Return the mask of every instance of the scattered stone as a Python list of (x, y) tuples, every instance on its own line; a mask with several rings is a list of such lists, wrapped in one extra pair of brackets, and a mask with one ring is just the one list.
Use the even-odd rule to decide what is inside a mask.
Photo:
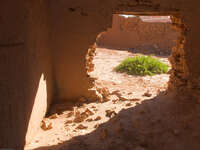
[(134, 99), (130, 99), (130, 101), (140, 101), (140, 99), (138, 98), (132, 98)]
[(84, 118), (82, 117), (80, 112), (78, 112), (80, 111), (76, 112), (75, 117), (73, 121), (73, 122), (78, 123), (82, 122), (83, 120), (84, 122)]
[(94, 115), (94, 113), (87, 108), (85, 111), (86, 112), (80, 113), (80, 111), (77, 111), (75, 114), (74, 122), (77, 123), (83, 122), (85, 119), (92, 115)]
[(51, 123), (50, 119), (46, 118), (42, 120), (41, 128), (46, 131), (47, 130), (49, 130), (53, 128), (52, 125), (52, 121)]
[(166, 91), (161, 92), (165, 95), (167, 95), (169, 93)]
[(50, 119), (54, 119), (58, 118), (58, 114), (56, 113), (52, 115), (48, 118)]
[(118, 98), (122, 101), (127, 101), (129, 99), (122, 97)]
[(81, 129), (81, 130), (85, 129), (89, 128), (88, 127), (81, 124), (77, 126), (76, 129)]
[(70, 112), (67, 114), (67, 118), (72, 117), (74, 114), (74, 112)]
[(95, 106), (91, 106), (92, 109), (93, 107), (93, 109), (97, 107)]
[(97, 121), (102, 119), (100, 118), (102, 117), (98, 116), (93, 120)]
[(127, 103), (126, 106), (128, 107), (132, 105), (131, 103)]
[(115, 95), (117, 95), (115, 96), (121, 97), (122, 95), (119, 90), (115, 90), (117, 91), (114, 91), (110, 94)]
[(62, 144), (63, 142), (61, 139), (58, 143), (58, 144)]
[(96, 128), (100, 127), (99, 126), (99, 124), (97, 124), (93, 127)]
[(150, 94), (149, 91), (148, 91), (144, 93), (143, 96), (150, 97), (152, 96), (151, 92)]
[(74, 122), (72, 120), (68, 120), (64, 123), (66, 124), (70, 124)]
[(113, 104), (116, 104), (118, 100), (112, 100)]
[(96, 109), (92, 109), (96, 112), (99, 110), (95, 108)]
[(92, 122), (93, 120), (94, 119), (90, 118), (85, 121), (89, 122)]
[(91, 110), (87, 108), (85, 112), (86, 113), (89, 115), (94, 115), (94, 114)]
[(137, 102), (134, 104), (138, 105), (141, 103)]
[(110, 100), (107, 98), (110, 94), (110, 93), (108, 89), (104, 87), (105, 88), (98, 88), (96, 89), (99, 94), (100, 92), (101, 96), (101, 102), (104, 102)]
[(112, 118), (113, 117), (118, 114), (114, 111), (110, 110), (106, 110), (105, 113), (106, 111), (106, 117)]

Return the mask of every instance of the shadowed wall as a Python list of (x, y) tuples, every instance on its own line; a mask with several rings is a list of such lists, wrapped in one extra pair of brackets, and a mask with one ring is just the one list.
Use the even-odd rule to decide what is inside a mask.
[(48, 30), (47, 25), (48, 19), (46, 14), (48, 5), (47, 5), (46, 1), (41, 2), (20, 0), (21, 1), (2, 0), (0, 3), (0, 63), (1, 70), (0, 91), (0, 112), (2, 116), (0, 118), (0, 148), (20, 150), (23, 149), (25, 143), (25, 139), (30, 140), (35, 134), (46, 111), (47, 107), (50, 103), (51, 95), (51, 54), (48, 47)]

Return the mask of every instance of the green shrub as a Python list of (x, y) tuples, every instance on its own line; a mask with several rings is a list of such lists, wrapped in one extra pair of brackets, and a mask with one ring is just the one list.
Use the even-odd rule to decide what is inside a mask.
[(158, 59), (154, 58), (151, 56), (135, 56), (137, 57), (128, 58), (124, 60), (121, 64), (114, 68), (115, 71), (120, 72), (125, 72), (131, 75), (138, 75), (143, 76), (148, 75), (152, 75), (164, 73), (167, 73), (168, 71), (169, 66), (163, 63)]

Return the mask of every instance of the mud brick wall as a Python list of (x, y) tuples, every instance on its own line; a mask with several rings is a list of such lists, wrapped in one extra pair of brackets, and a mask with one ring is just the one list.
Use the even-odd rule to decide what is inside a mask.
[(173, 30), (172, 26), (170, 22), (157, 22), (153, 20), (151, 21), (145, 22), (139, 17), (132, 17), (126, 18), (122, 16), (116, 14), (114, 15), (113, 16), (113, 21), (112, 28), (108, 28), (107, 32), (102, 33), (98, 39), (97, 40), (97, 45), (100, 47), (104, 47), (114, 49), (125, 49), (134, 50), (138, 52), (145, 52), (147, 51), (157, 53), (170, 54), (172, 48), (176, 45), (176, 41), (178, 36), (178, 32), (174, 29)]

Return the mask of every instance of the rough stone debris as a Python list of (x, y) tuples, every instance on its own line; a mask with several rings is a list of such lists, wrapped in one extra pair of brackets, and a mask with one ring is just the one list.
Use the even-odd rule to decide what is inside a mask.
[(106, 117), (112, 118), (113, 117), (116, 115), (116, 112), (111, 110), (106, 110)]
[(143, 96), (150, 97), (153, 95), (148, 91), (146, 92), (145, 92)]
[(83, 112), (82, 113), (78, 111), (75, 112), (75, 117), (73, 121), (73, 122), (78, 123), (82, 122), (83, 121), (89, 117), (90, 116), (95, 114), (90, 110), (88, 108)]
[[(97, 35), (107, 30), (111, 26), (113, 14), (123, 13), (151, 15), (170, 15), (173, 23), (177, 30), (181, 33), (177, 41), (177, 46), (172, 50), (172, 54), (170, 60), (172, 64), (172, 70), (169, 85), (169, 90), (175, 92), (177, 96), (189, 95), (188, 101), (197, 101), (199, 98), (200, 76), (199, 55), (200, 55), (198, 38), (200, 34), (199, 27), (199, 20), (195, 17), (199, 15), (199, 1), (183, 0), (170, 0), (166, 1), (160, 0), (111, 0), (105, 1), (91, 0), (73, 2), (64, 0), (54, 1), (28, 1), (22, 0), (18, 1), (4, 0), (0, 6), (1, 22), (0, 36), (1, 78), (0, 108), (1, 114), (6, 114), (1, 118), (0, 125), (0, 147), (19, 149), (23, 149), (26, 142), (29, 142), (31, 137), (35, 134), (39, 127), (41, 122), (49, 107), (52, 100), (75, 100), (83, 96), (94, 100), (97, 94), (92, 90), (88, 90), (94, 86), (94, 80), (89, 77), (87, 73), (92, 67), (91, 58), (85, 58), (88, 48), (95, 43)], [(95, 54), (95, 49), (93, 49), (91, 55)]]
[(48, 119), (46, 118), (42, 120), (41, 127), (43, 130), (49, 130), (53, 128), (52, 122)]
[(85, 126), (81, 124), (77, 126), (76, 129), (82, 129), (80, 130), (84, 129), (87, 129), (87, 126)]
[(52, 115), (48, 118), (50, 119), (54, 119), (58, 118), (58, 114), (57, 113)]
[(98, 116), (93, 120), (97, 121), (102, 119), (100, 118), (102, 117)]

